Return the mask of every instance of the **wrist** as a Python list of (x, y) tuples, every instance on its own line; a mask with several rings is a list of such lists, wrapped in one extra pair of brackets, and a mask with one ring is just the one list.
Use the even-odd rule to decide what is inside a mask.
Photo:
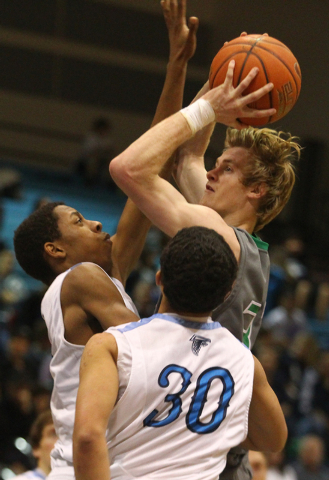
[(186, 74), (187, 70), (187, 62), (182, 60), (177, 60), (176, 58), (174, 59), (169, 59), (168, 63), (167, 64), (167, 71), (174, 71), (177, 75), (177, 73)]
[(187, 107), (180, 110), (180, 113), (183, 115), (190, 127), (193, 135), (197, 132), (202, 129), (209, 124), (215, 121), (215, 113), (209, 101), (205, 100), (201, 98)]

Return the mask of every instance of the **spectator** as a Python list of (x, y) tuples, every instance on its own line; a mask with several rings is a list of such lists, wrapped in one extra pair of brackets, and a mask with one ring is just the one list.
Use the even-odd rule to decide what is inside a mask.
[(284, 452), (283, 451), (279, 452), (271, 452), (267, 453), (268, 467), (267, 475), (266, 476), (266, 480), (297, 480), (296, 474), (294, 470), (291, 466), (286, 464), (284, 460)]
[(110, 182), (111, 178), (108, 169), (108, 164), (114, 156), (113, 141), (111, 133), (112, 131), (112, 124), (106, 117), (99, 117), (93, 121), (90, 131), (86, 135), (81, 148), (80, 156), (77, 163), (77, 173), (81, 175), (86, 185), (90, 186), (100, 182), (105, 179), (107, 179), (113, 189), (115, 186), (114, 182)]
[(51, 470), (50, 457), (50, 453), (53, 448), (57, 438), (50, 410), (47, 410), (39, 415), (34, 422), (31, 428), (30, 435), (30, 439), (32, 450), (36, 463), (36, 468), (14, 477), (17, 480), (36, 480), (45, 479)]
[(289, 346), (289, 345), (295, 337), (300, 331), (305, 331), (307, 326), (307, 317), (305, 312), (301, 309), (296, 307), (296, 302), (294, 289), (285, 289), (281, 295), (277, 306), (268, 312), (265, 316), (263, 322), (263, 328), (271, 331), (273, 340), (285, 347)]
[(329, 468), (324, 463), (324, 443), (321, 437), (316, 435), (306, 435), (300, 441), (297, 460), (292, 464), (297, 476), (297, 480), (328, 480), (329, 476)]

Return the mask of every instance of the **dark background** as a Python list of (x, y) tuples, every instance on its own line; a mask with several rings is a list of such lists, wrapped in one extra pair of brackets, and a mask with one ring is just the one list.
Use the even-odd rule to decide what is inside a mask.
[[(2, 158), (69, 172), (78, 153), (81, 139), (96, 115), (105, 114), (113, 120), (116, 148), (121, 151), (148, 128), (162, 87), (168, 53), (168, 40), (159, 0), (123, 0), (119, 1), (73, 0), (13, 0), (0, 3), (0, 57), (2, 61), (0, 72), (0, 154)], [(189, 102), (207, 78), (211, 60), (225, 41), (237, 37), (244, 29), (249, 33), (268, 33), (286, 44), (298, 59), (302, 73), (302, 88), (300, 97), (295, 107), (285, 118), (272, 126), (300, 137), (304, 149), (297, 173), (297, 183), (291, 202), (271, 228), (270, 234), (274, 236), (289, 226), (303, 232), (312, 256), (320, 259), (319, 268), (326, 271), (329, 261), (329, 200), (328, 187), (329, 173), (327, 116), (329, 109), (326, 80), (329, 72), (328, 35), (329, 3), (321, 0), (251, 0), (189, 0), (188, 14), (200, 17), (197, 52), (190, 63), (185, 95), (185, 104)], [(226, 128), (218, 126), (214, 136), (211, 151), (213, 155), (220, 152)]]

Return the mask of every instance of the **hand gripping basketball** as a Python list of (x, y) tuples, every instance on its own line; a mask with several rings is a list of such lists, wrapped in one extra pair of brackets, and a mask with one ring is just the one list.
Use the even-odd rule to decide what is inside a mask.
[(266, 117), (241, 118), (241, 121), (250, 125), (259, 126), (274, 122), (285, 116), (294, 106), (299, 96), (301, 87), (301, 71), (297, 60), (288, 47), (276, 39), (267, 35), (243, 35), (229, 42), (225, 43), (214, 58), (210, 68), (209, 81), (211, 88), (222, 84), (225, 79), (229, 62), (234, 59), (236, 64), (234, 72), (233, 83), (235, 87), (243, 81), (253, 67), (259, 68), (259, 73), (242, 94), (246, 95), (270, 82), (274, 84), (274, 88), (256, 102), (248, 106), (258, 109), (276, 108), (276, 114)]

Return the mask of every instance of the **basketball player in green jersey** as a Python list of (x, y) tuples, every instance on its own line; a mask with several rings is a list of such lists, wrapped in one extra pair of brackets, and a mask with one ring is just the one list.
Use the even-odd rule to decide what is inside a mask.
[[(242, 92), (257, 74), (257, 70), (252, 70), (244, 81), (235, 89), (232, 84), (234, 66), (231, 62), (224, 85), (210, 91), (207, 83), (201, 91), (194, 103), (147, 132), (120, 155), (111, 162), (110, 172), (116, 182), (136, 203), (155, 225), (172, 238), (181, 228), (197, 225), (213, 228), (224, 237), (231, 247), (239, 263), (238, 275), (233, 290), (224, 303), (213, 312), (213, 319), (218, 321), (251, 348), (259, 331), (266, 301), (269, 273), (268, 245), (260, 240), (255, 233), (274, 218), (282, 209), (289, 199), (295, 180), (293, 165), (294, 156), (299, 156), (300, 148), (291, 136), (268, 129), (244, 128), (236, 119), (240, 117), (255, 117), (264, 115), (247, 106), (272, 88), (268, 84), (260, 92), (243, 97)], [(204, 167), (204, 155), (217, 121), (228, 126), (223, 154), (218, 158), (214, 169), (207, 173)], [(251, 479), (251, 474), (244, 451), (237, 449), (229, 455), (227, 467), (220, 479)], [(177, 150), (177, 165), (176, 180), (184, 196), (169, 183), (159, 177), (162, 165)], [(162, 4), (171, 2), (164, 0)], [(274, 114), (269, 110), (266, 114)]]

